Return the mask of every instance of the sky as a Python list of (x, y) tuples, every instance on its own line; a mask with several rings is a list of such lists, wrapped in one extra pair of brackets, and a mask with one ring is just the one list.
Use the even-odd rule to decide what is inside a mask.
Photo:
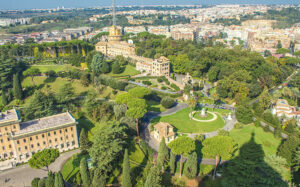
[[(89, 7), (102, 6), (110, 6), (112, 1), (110, 0), (0, 0), (0, 9), (28, 9), (55, 8), (63, 6), (67, 8)], [(196, 4), (208, 5), (215, 4), (300, 4), (300, 0), (116, 0), (116, 4), (121, 6), (134, 5), (168, 5), (173, 4), (171, 5)]]

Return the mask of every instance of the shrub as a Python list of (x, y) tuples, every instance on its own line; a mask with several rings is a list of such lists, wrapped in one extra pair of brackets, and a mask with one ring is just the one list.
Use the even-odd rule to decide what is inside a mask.
[(200, 175), (201, 176), (205, 176), (211, 172), (214, 168), (214, 166), (212, 165), (208, 165), (200, 164), (199, 168), (200, 168), (199, 176)]
[(266, 132), (270, 132), (270, 130), (269, 125), (265, 125), (263, 128), (264, 131)]
[(172, 98), (168, 96), (164, 97), (161, 101), (161, 105), (165, 108), (170, 108), (175, 104), (175, 100)]
[(255, 120), (254, 125), (257, 127), (261, 127), (260, 121), (259, 120)]
[(55, 77), (56, 76), (56, 72), (53, 70), (48, 70), (50, 71), (46, 71), (45, 74), (47, 77)]
[(127, 92), (131, 89), (137, 87), (137, 86), (133, 84), (129, 84), (125, 87), (125, 91), (127, 91)]
[(241, 129), (243, 126), (244, 125), (240, 123), (236, 123), (234, 126), (235, 129)]
[(163, 86), (160, 88), (163, 90), (167, 90), (167, 87)]
[(264, 112), (264, 110), (260, 103), (255, 103), (253, 104), (253, 108), (255, 115), (256, 115), (260, 117), (261, 117)]
[(149, 86), (153, 84), (149, 81), (147, 80), (141, 82), (145, 85), (148, 85)]
[(173, 83), (170, 85), (175, 91), (180, 91), (180, 88), (176, 85)]
[(280, 125), (280, 123), (279, 119), (275, 116), (272, 115), (271, 112), (267, 112), (263, 114), (263, 119), (267, 122), (277, 126), (279, 123)]
[(99, 83), (104, 85), (109, 86), (114, 89), (118, 89), (119, 90), (124, 91), (126, 86), (128, 85), (128, 83), (115, 79), (111, 77), (105, 76), (99, 76), (97, 80), (96, 81), (97, 84), (99, 84)]
[(160, 76), (158, 79), (157, 77), (157, 81), (160, 83), (164, 81), (163, 80)]
[(223, 129), (222, 129), (218, 131), (218, 135), (223, 136), (229, 136), (229, 132)]
[(88, 73), (83, 73), (80, 78), (80, 81), (83, 86), (87, 87), (90, 83), (91, 82), (90, 78), (90, 74)]

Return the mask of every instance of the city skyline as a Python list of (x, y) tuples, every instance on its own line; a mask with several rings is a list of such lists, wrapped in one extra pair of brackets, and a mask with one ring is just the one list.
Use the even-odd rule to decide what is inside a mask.
[[(0, 9), (4, 10), (27, 9), (44, 9), (61, 7), (63, 6), (67, 8), (84, 8), (91, 7), (110, 6), (113, 2), (110, 0), (105, 0), (101, 1), (97, 0), (88, 0), (84, 1), (74, 0), (64, 0), (66, 1), (58, 0), (46, 0), (42, 1), (34, 0), (25, 0), (27, 1), (19, 0), (14, 0), (10, 1), (1, 2), (1, 7)], [(208, 2), (201, 0), (196, 1), (192, 0), (165, 0), (161, 1), (157, 0), (148, 0), (150, 1), (142, 0), (131, 0), (121, 1), (117, 0), (116, 3), (119, 6), (142, 5), (204, 5), (227, 4), (273, 4), (271, 5), (278, 4), (299, 4), (300, 0), (273, 0), (275, 1), (267, 0), (212, 0)]]

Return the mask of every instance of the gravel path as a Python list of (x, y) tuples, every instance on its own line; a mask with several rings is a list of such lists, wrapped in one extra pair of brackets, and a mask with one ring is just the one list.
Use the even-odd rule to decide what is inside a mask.
[[(30, 187), (31, 185), (31, 181), (35, 178), (37, 177), (42, 178), (47, 176), (48, 172), (44, 169), (34, 169), (30, 168), (28, 164), (14, 168), (14, 169), (7, 170), (0, 173), (0, 186), (7, 187), (11, 187), (9, 186), (16, 187)], [(79, 148), (76, 150), (71, 151), (61, 154), (61, 155), (56, 161), (49, 166), (49, 170), (56, 172), (61, 170), (64, 164), (72, 155), (80, 152)]]

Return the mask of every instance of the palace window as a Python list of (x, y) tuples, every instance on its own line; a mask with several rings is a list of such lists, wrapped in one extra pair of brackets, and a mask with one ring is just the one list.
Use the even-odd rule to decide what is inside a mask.
[(50, 132), (49, 131), (48, 136), (50, 136)]
[(71, 131), (73, 130), (72, 126), (71, 129), (70, 127)]
[(46, 143), (44, 140), (43, 142), (44, 146)]
[(27, 146), (25, 146), (25, 150), (27, 150)]
[(21, 151), (21, 147), (20, 148), (19, 146), (18, 151)]
[(10, 148), (13, 146), (9, 145), (9, 149)]
[(54, 135), (56, 135), (56, 131), (54, 131)]
[(33, 146), (35, 145), (31, 144), (31, 148), (35, 147)]
[(55, 142), (57, 142), (57, 138), (55, 138)]
[(24, 144), (26, 141), (26, 139), (23, 139)]
[(38, 148), (40, 145), (38, 142), (37, 144)]
[(30, 141), (32, 141), (32, 137), (30, 137)]
[(5, 150), (5, 146), (3, 146), (2, 149)]
[(65, 128), (65, 132), (68, 132), (67, 128), (66, 130)]
[(36, 140), (38, 140), (38, 136), (36, 136)]
[(46, 137), (44, 135), (44, 134), (42, 134), (42, 138)]
[(19, 140), (17, 140), (17, 144), (19, 144)]
[(62, 130), (59, 130), (60, 134), (62, 133)]

